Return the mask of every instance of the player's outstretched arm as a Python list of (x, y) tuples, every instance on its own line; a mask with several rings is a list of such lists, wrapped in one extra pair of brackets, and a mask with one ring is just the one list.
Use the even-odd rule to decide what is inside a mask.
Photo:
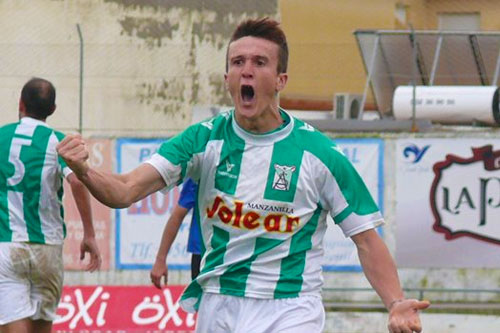
[(164, 278), (164, 285), (167, 285), (168, 279), (168, 268), (166, 264), (166, 259), (172, 244), (174, 241), (184, 218), (189, 210), (177, 204), (174, 208), (170, 217), (164, 229), (161, 241), (153, 267), (150, 273), (151, 280), (154, 286), (161, 290), (161, 279)]
[(405, 299), (400, 284), (395, 264), (385, 244), (374, 229), (372, 229), (353, 236), (351, 236), (357, 247), (359, 258), (365, 274), (367, 278), (382, 300), (389, 312), (389, 319), (388, 328), (390, 333), (401, 332), (421, 332), (422, 328), (419, 316), (418, 311), (426, 308), (431, 304), (427, 301), (420, 301), (412, 299)]
[(86, 267), (86, 270), (92, 272), (100, 268), (102, 260), (101, 256), (95, 237), (90, 199), (90, 195), (87, 189), (77, 178), (74, 173), (70, 173), (66, 178), (70, 186), (78, 210), (80, 215), (83, 227), (83, 238), (80, 245), (80, 260), (84, 260), (85, 253), (89, 253), (90, 259)]
[(154, 167), (148, 164), (142, 164), (137, 168), (126, 174), (121, 175), (101, 172), (93, 169), (88, 165), (87, 161), (89, 154), (84, 141), (80, 135), (68, 135), (58, 144), (57, 149), (58, 154), (62, 157), (75, 174), (87, 187), (95, 198), (107, 206), (114, 208), (124, 208), (154, 192), (164, 188), (166, 185), (162, 177)]

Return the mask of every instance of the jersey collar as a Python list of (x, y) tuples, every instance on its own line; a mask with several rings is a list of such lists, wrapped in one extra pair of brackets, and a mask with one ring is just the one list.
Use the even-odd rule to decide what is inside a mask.
[(39, 125), (47, 127), (49, 126), (46, 123), (46, 122), (27, 116), (25, 116), (20, 119), (20, 123), (31, 125)]
[(235, 133), (241, 138), (246, 141), (254, 144), (263, 146), (272, 144), (285, 138), (290, 134), (293, 128), (294, 124), (294, 118), (289, 115), (286, 111), (280, 108), (280, 113), (282, 113), (282, 117), (288, 118), (289, 120), (287, 124), (281, 128), (267, 133), (261, 134), (252, 133), (247, 131), (239, 126), (236, 121), (234, 117), (234, 108), (231, 113), (232, 123), (232, 127)]

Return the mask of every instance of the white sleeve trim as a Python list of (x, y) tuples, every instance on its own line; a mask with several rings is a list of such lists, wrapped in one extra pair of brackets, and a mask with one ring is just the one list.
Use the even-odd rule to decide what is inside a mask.
[(173, 164), (164, 157), (157, 153), (155, 153), (150, 159), (144, 162), (149, 164), (153, 166), (159, 173), (163, 179), (166, 185), (165, 189), (161, 189), (162, 193), (166, 193), (172, 186), (176, 185), (181, 176), (181, 167)]
[(346, 237), (351, 237), (355, 235), (368, 230), (373, 229), (385, 223), (384, 219), (380, 212), (376, 212), (371, 214), (365, 215), (360, 215), (352, 213), (343, 220), (339, 225), (343, 232)]
[(63, 175), (66, 179), (68, 175), (74, 172), (67, 166), (63, 168), (62, 173), (63, 171)]

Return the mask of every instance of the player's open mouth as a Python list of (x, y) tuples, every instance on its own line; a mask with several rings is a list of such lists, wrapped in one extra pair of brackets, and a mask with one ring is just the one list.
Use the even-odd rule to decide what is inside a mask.
[(248, 85), (242, 85), (241, 88), (241, 95), (242, 99), (244, 102), (248, 102), (252, 101), (253, 98), (255, 94), (254, 95), (254, 90), (252, 86)]

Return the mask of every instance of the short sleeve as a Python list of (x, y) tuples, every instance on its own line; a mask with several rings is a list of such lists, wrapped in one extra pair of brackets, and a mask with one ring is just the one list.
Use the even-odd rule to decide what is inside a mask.
[[(62, 157), (58, 155), (57, 159), (59, 164), (63, 175), (65, 178), (70, 174), (74, 172), (68, 167), (66, 163)], [(54, 132), (58, 142), (60, 142), (65, 138), (65, 134), (61, 132), (55, 131)]]
[(329, 208), (330, 214), (335, 222), (342, 230), (345, 236), (349, 237), (359, 233), (376, 227), (384, 222), (383, 218), (377, 206), (363, 180), (349, 160), (337, 149), (331, 149), (331, 155), (327, 162), (328, 164), (321, 191), (323, 200)]

